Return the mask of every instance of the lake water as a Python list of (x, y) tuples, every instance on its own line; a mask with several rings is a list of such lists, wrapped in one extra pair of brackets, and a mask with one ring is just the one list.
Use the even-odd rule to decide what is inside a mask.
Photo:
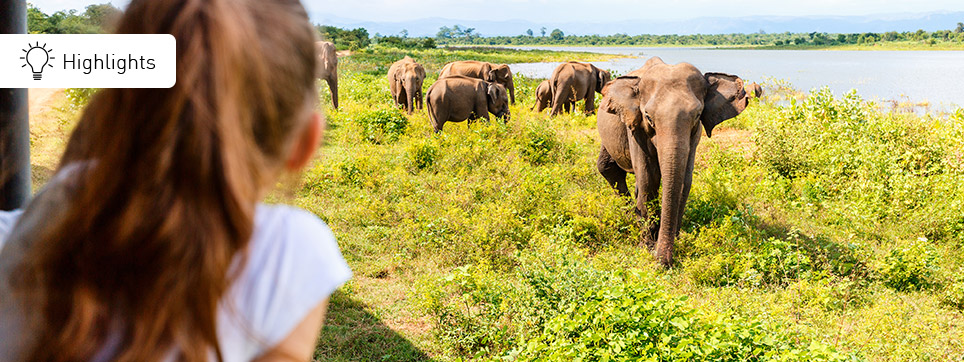
[[(516, 49), (544, 49), (633, 55), (638, 57), (604, 62), (594, 62), (599, 68), (614, 70), (623, 74), (642, 66), (649, 57), (658, 56), (668, 63), (689, 62), (704, 72), (723, 72), (737, 75), (749, 81), (786, 80), (795, 88), (802, 91), (827, 86), (838, 96), (856, 88), (859, 95), (868, 100), (887, 101), (891, 100), (921, 102), (926, 100), (936, 109), (953, 109), (964, 105), (964, 51), (844, 51), (822, 50), (754, 50), (687, 48), (597, 47), (512, 47)], [(548, 78), (558, 63), (522, 63), (510, 65), (513, 72), (539, 78)]]

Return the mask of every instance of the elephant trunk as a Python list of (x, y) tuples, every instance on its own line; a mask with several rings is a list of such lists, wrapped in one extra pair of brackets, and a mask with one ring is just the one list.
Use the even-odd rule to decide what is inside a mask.
[(658, 154), (661, 176), (663, 182), (662, 193), (660, 224), (656, 249), (656, 256), (659, 262), (665, 267), (670, 267), (673, 261), (674, 245), (681, 220), (682, 202), (682, 197), (689, 152), (688, 141), (684, 138), (674, 138), (673, 142), (661, 143), (666, 145), (659, 148)]
[(511, 77), (509, 81), (506, 86), (506, 87), (510, 96), (510, 102), (511, 104), (515, 104), (514, 87), (513, 80), (512, 82)]
[(406, 84), (404, 85), (406, 96), (405, 104), (407, 113), (411, 115), (414, 111), (415, 103), (415, 97), (419, 97), (414, 86), (414, 82), (406, 82)]
[(337, 73), (333, 73), (329, 77), (329, 79), (327, 80), (332, 97), (332, 103), (334, 108), (337, 109), (338, 107), (338, 82)]

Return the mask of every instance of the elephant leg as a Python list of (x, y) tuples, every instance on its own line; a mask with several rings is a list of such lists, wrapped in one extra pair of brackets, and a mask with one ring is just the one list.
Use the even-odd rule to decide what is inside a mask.
[(595, 93), (594, 88), (589, 88), (585, 96), (584, 109), (584, 113), (587, 115), (595, 114), (596, 109), (595, 104)]
[(684, 213), (686, 203), (687, 203), (692, 183), (696, 149), (701, 137), (702, 127), (697, 127), (694, 133), (690, 138), (690, 149), (683, 186), (678, 217), (680, 221), (677, 225), (676, 232), (678, 236), (680, 229)]
[(332, 100), (333, 106), (336, 110), (338, 107), (338, 83), (337, 72), (334, 70), (327, 80), (330, 90), (332, 96)]
[(552, 102), (552, 110), (550, 114), (552, 116), (557, 115), (563, 111), (563, 107), (568, 104), (568, 100), (570, 96), (569, 89), (569, 85), (559, 85), (561, 86), (554, 87), (555, 91), (553, 95)]
[(610, 186), (616, 189), (617, 193), (621, 196), (629, 196), (628, 188), (626, 182), (626, 178), (627, 172), (620, 167), (618, 165), (612, 158), (608, 151), (603, 147), (601, 146), (599, 155), (597, 161), (597, 169), (601, 175), (605, 178)]
[(448, 119), (448, 112), (443, 111), (442, 109), (438, 109), (437, 104), (433, 104), (433, 101), (429, 100), (427, 107), (429, 118), (432, 124), (434, 131), (437, 133), (441, 132), (444, 124)]
[[(421, 90), (418, 90), (417, 93), (416, 98), (417, 96), (417, 106), (419, 110), (422, 110), (423, 108), (423, 101), (424, 97)], [(418, 87), (421, 88), (421, 86)]]

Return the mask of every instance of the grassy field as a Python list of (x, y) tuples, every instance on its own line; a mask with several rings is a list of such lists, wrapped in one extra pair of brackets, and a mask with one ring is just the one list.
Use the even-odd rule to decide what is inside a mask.
[[(517, 99), (510, 122), (447, 124), (444, 133), (434, 135), (424, 110), (407, 117), (391, 105), (385, 73), (391, 62), (407, 54), (427, 66), (429, 87), (443, 63), (460, 58), (505, 62), (601, 60), (609, 56), (583, 53), (521, 52), (488, 49), (412, 51), (372, 49), (340, 59), (341, 109), (330, 109), (327, 90), (322, 90), (329, 127), (317, 159), (294, 190), (278, 191), (271, 200), (295, 204), (319, 215), (331, 226), (356, 277), (334, 295), (316, 355), (322, 361), (513, 360), (783, 360), (956, 361), (964, 358), (964, 111), (939, 116), (887, 113), (855, 96), (816, 90), (799, 100), (788, 87), (766, 84), (768, 95), (701, 141), (691, 197), (685, 212), (675, 268), (662, 271), (647, 250), (636, 247), (640, 230), (632, 215), (631, 201), (617, 197), (594, 168), (599, 145), (594, 116), (566, 115), (552, 118), (530, 111), (537, 80), (516, 76)], [(51, 119), (32, 139), (35, 170), (44, 169), (78, 111), (56, 106), (35, 119)], [(776, 105), (783, 98), (792, 99), (787, 107)]]

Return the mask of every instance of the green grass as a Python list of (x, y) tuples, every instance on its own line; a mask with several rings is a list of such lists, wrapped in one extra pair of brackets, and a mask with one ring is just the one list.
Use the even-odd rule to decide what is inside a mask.
[[(964, 170), (959, 149), (964, 149), (964, 111), (948, 117), (888, 114), (852, 95), (835, 96), (824, 91), (803, 95), (778, 90), (766, 100), (798, 98), (790, 107), (758, 101), (711, 139), (703, 139), (679, 245), (679, 266), (661, 271), (647, 252), (636, 247), (639, 234), (628, 201), (618, 198), (594, 169), (598, 145), (594, 116), (565, 115), (551, 119), (530, 111), (536, 79), (517, 78), (518, 99), (508, 123), (449, 124), (442, 134), (433, 134), (426, 113), (417, 111), (390, 142), (372, 141), (365, 136), (371, 112), (393, 113), (382, 71), (405, 52), (376, 50), (343, 59), (343, 109), (329, 111), (330, 127), (320, 160), (305, 175), (305, 185), (293, 201), (323, 217), (333, 227), (356, 276), (333, 306), (331, 320), (358, 328), (329, 327), (324, 330), (319, 360), (457, 360), (515, 356), (522, 359), (616, 358), (647, 356), (665, 359), (786, 359), (947, 360), (964, 358), (964, 318), (961, 313), (964, 257)], [(459, 57), (508, 62), (526, 53), (474, 49), (460, 54), (432, 51), (409, 54), (432, 69)], [(590, 331), (605, 331), (590, 342), (571, 339)], [(661, 336), (654, 345), (628, 335)], [(635, 305), (652, 305), (651, 309), (625, 309)], [(554, 54), (538, 55), (561, 62)]]

